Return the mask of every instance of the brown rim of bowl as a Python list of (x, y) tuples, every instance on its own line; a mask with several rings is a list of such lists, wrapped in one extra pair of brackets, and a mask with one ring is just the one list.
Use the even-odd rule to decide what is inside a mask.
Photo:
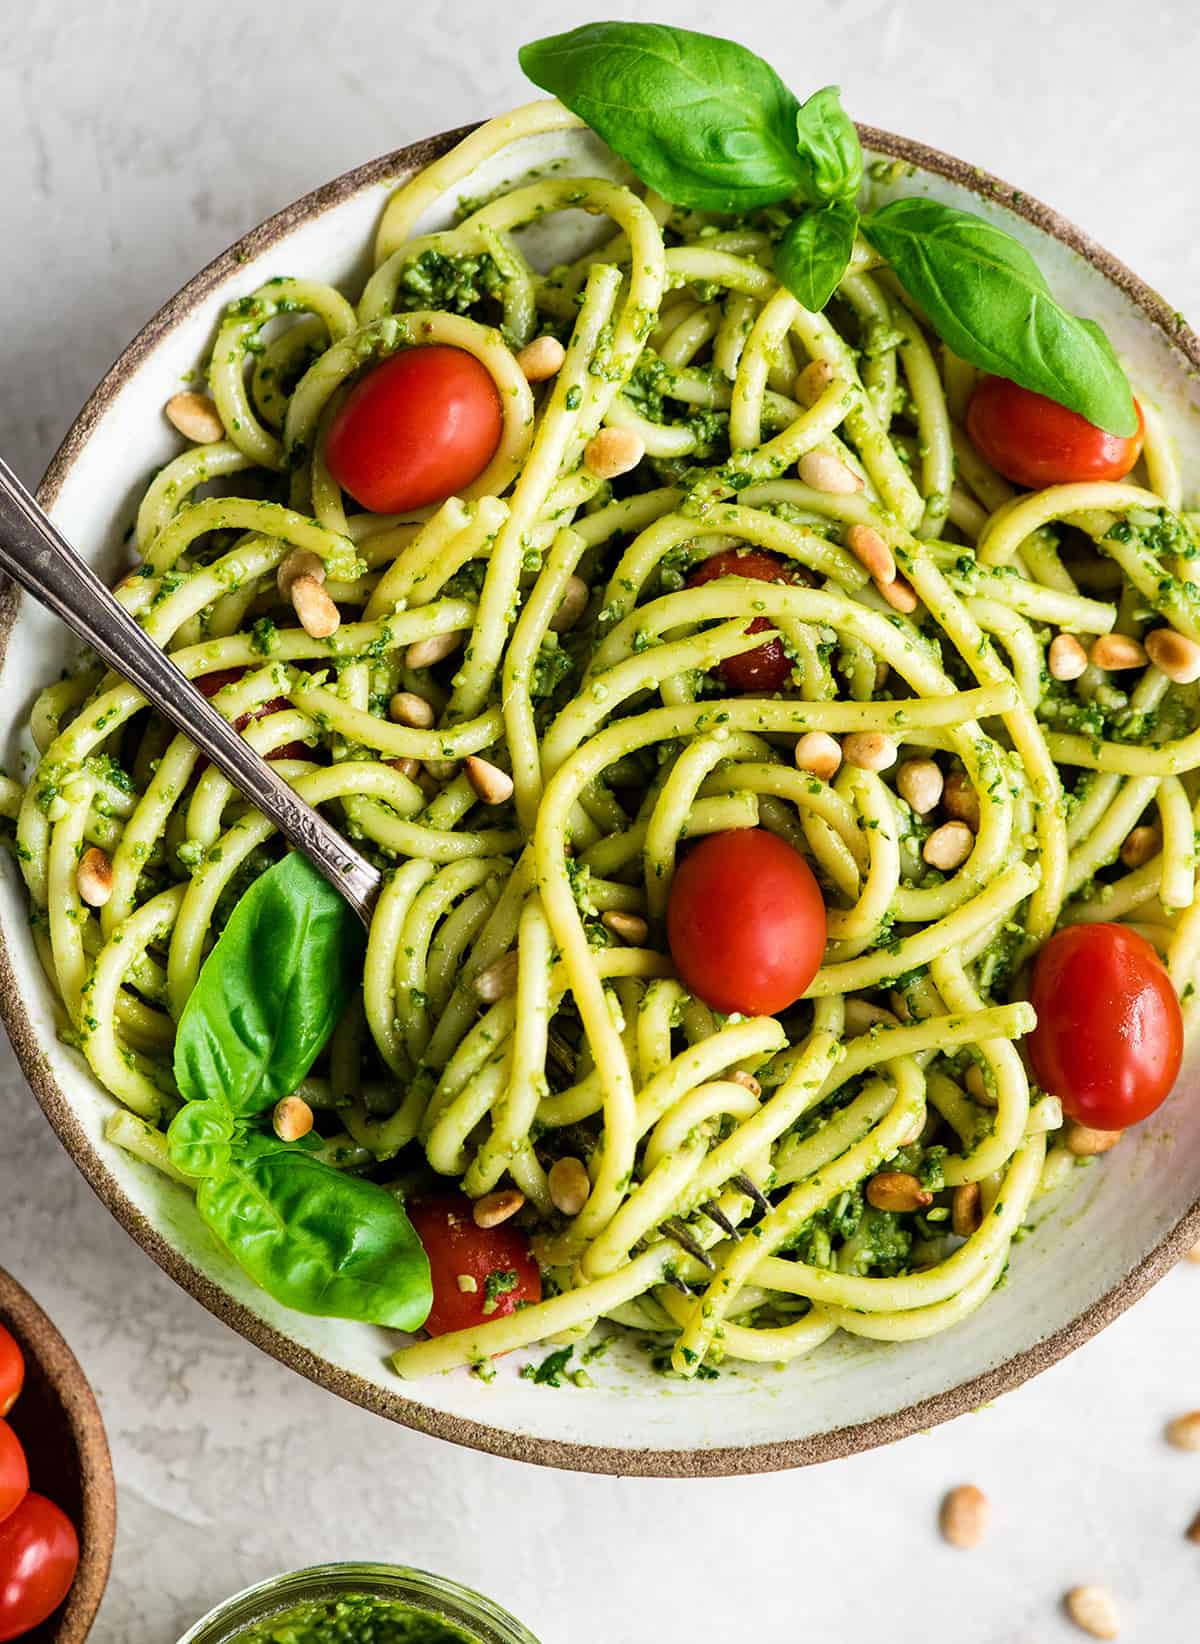
[[(1176, 1225), (1121, 1281), (1076, 1318), (1041, 1341), (968, 1381), (915, 1404), (861, 1423), (794, 1440), (703, 1450), (624, 1449), (529, 1437), (447, 1413), (379, 1387), (331, 1363), (280, 1333), (230, 1296), (170, 1245), (133, 1204), (91, 1142), (46, 1066), (7, 953), (0, 947), (0, 1012), (23, 1070), (52, 1126), (100, 1200), (164, 1271), (209, 1310), (277, 1360), (347, 1400), (419, 1431), (504, 1457), (557, 1468), (630, 1476), (713, 1477), (772, 1471), (820, 1463), (888, 1443), (977, 1408), (1046, 1369), (1095, 1335), (1140, 1297), (1200, 1239), (1200, 1198)], [(390, 179), (402, 180), (441, 155), (475, 128), (470, 126), (421, 140), (354, 169), (290, 205), (254, 229), (202, 270), (159, 310), (110, 368), (66, 434), (38, 489), (42, 505), (52, 509), (67, 474), (114, 394), (162, 339), (247, 260), (261, 254), (299, 224), (329, 210), (365, 187)], [(1051, 208), (980, 169), (920, 143), (868, 126), (858, 127), (865, 147), (951, 180), (1008, 209), (1077, 252), (1129, 297), (1193, 372), (1200, 370), (1200, 340), (1167, 303), (1122, 263)], [(10, 586), (0, 614), (0, 666), (19, 600)]]
[(0, 1321), (6, 1321), (28, 1360), (36, 1362), (64, 1412), (79, 1463), (80, 1518), (76, 1525), (80, 1543), (80, 1561), (69, 1595), (60, 1610), (31, 1633), (31, 1639), (46, 1637), (54, 1644), (81, 1644), (92, 1626), (107, 1584), (115, 1539), (117, 1506), (113, 1470), (101, 1413), (84, 1372), (56, 1326), (18, 1281), (0, 1267)]

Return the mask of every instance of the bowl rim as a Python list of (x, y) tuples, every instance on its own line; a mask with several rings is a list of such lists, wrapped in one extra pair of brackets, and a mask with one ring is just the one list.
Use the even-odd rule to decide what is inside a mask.
[(87, 1376), (60, 1331), (37, 1301), (12, 1274), (0, 1266), (0, 1319), (7, 1319), (26, 1359), (36, 1360), (52, 1383), (63, 1409), (79, 1461), (82, 1507), (79, 1525), (80, 1562), (69, 1593), (53, 1631), (53, 1644), (80, 1644), (91, 1629), (106, 1589), (115, 1544), (117, 1509), (115, 1478), (102, 1415)]
[[(96, 1195), (161, 1269), (212, 1313), (280, 1362), (347, 1400), (423, 1433), (503, 1457), (568, 1470), (634, 1476), (697, 1478), (768, 1472), (821, 1463), (895, 1441), (981, 1406), (1056, 1363), (1107, 1326), (1164, 1275), (1200, 1237), (1200, 1196), (1170, 1231), (1114, 1286), (1050, 1335), (968, 1380), (903, 1408), (805, 1438), (696, 1450), (616, 1447), (532, 1436), (446, 1412), (345, 1370), (269, 1325), (176, 1250), (132, 1201), (87, 1136), (67, 1098), (48, 1069), (6, 949), (0, 943), (0, 1011), (19, 1063), (49, 1122)], [(66, 478), (114, 396), (172, 329), (186, 319), (230, 274), (296, 229), (370, 186), (419, 171), (477, 128), (477, 122), (418, 140), (351, 169), (268, 217), (204, 267), (158, 310), (116, 359), (82, 407), (45, 471), (37, 493), (43, 508), (52, 509)], [(1200, 339), (1160, 294), (1055, 209), (980, 168), (918, 141), (859, 123), (864, 147), (961, 185), (983, 199), (1004, 207), (1075, 251), (1126, 295), (1193, 373), (1200, 372)], [(9, 583), (0, 595), (0, 668), (20, 604), (21, 594)]]

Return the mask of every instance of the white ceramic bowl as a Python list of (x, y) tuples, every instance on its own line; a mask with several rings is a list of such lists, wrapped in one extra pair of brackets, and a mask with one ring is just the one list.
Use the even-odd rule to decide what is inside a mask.
[[(102, 1139), (112, 1100), (96, 1085), (80, 1056), (58, 1041), (56, 1007), (30, 938), (25, 894), (14, 863), (0, 855), (0, 1008), (29, 1081), (68, 1150), (103, 1201), (168, 1273), (253, 1342), (332, 1390), (401, 1422), (482, 1449), (552, 1465), (610, 1472), (697, 1476), (770, 1469), (823, 1460), (895, 1438), (981, 1404), (1078, 1346), (1130, 1304), (1200, 1236), (1200, 1110), (1195, 1063), (1166, 1109), (1055, 1199), (1037, 1205), (1035, 1235), (1014, 1248), (1009, 1281), (965, 1324), (923, 1343), (891, 1347), (843, 1337), (783, 1369), (745, 1366), (696, 1384), (663, 1380), (632, 1347), (617, 1349), (592, 1365), (594, 1387), (551, 1389), (519, 1378), (520, 1353), (503, 1360), (490, 1386), (462, 1372), (419, 1383), (401, 1383), (387, 1369), (388, 1336), (375, 1328), (289, 1313), (256, 1288), (209, 1237), (187, 1192)], [(42, 499), (68, 537), (106, 574), (128, 563), (122, 536), (150, 472), (178, 448), (161, 407), (205, 353), (223, 304), (279, 273), (361, 285), (377, 217), (390, 188), (463, 135), (455, 132), (405, 149), (341, 178), (265, 223), (191, 281), (134, 340), (86, 404), (43, 480)], [(876, 187), (881, 195), (919, 190), (998, 218), (1037, 254), (1060, 298), (1104, 324), (1141, 392), (1159, 403), (1177, 433), (1188, 472), (1200, 474), (1199, 343), (1152, 291), (1056, 215), (970, 166), (884, 133), (862, 131), (870, 156), (900, 159), (904, 176)], [(65, 631), (27, 599), (0, 612), (5, 769), (19, 770), (30, 746), (22, 729), (30, 701), (74, 649)], [(566, 154), (583, 169), (617, 174), (612, 156), (588, 133), (522, 142), (465, 180), (462, 192), (477, 196), (532, 165)], [(560, 218), (555, 230), (579, 241), (596, 223)]]

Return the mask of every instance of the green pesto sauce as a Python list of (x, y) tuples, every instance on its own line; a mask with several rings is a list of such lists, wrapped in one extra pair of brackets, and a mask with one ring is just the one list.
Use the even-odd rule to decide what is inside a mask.
[(350, 1594), (334, 1599), (306, 1602), (281, 1612), (237, 1634), (232, 1644), (478, 1644), (474, 1637), (443, 1618), (405, 1603), (365, 1594)]

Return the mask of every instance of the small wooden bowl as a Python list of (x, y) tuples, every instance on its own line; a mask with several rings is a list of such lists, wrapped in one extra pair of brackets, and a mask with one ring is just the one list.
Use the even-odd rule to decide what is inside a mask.
[(80, 1365), (51, 1321), (21, 1286), (0, 1267), (0, 1321), (16, 1339), (25, 1357), (25, 1387), (7, 1418), (27, 1451), (32, 1487), (52, 1500), (70, 1517), (80, 1536), (80, 1564), (67, 1600), (43, 1623), (23, 1636), (22, 1644), (81, 1644), (91, 1628), (107, 1582), (116, 1531), (115, 1482), (100, 1410)]

